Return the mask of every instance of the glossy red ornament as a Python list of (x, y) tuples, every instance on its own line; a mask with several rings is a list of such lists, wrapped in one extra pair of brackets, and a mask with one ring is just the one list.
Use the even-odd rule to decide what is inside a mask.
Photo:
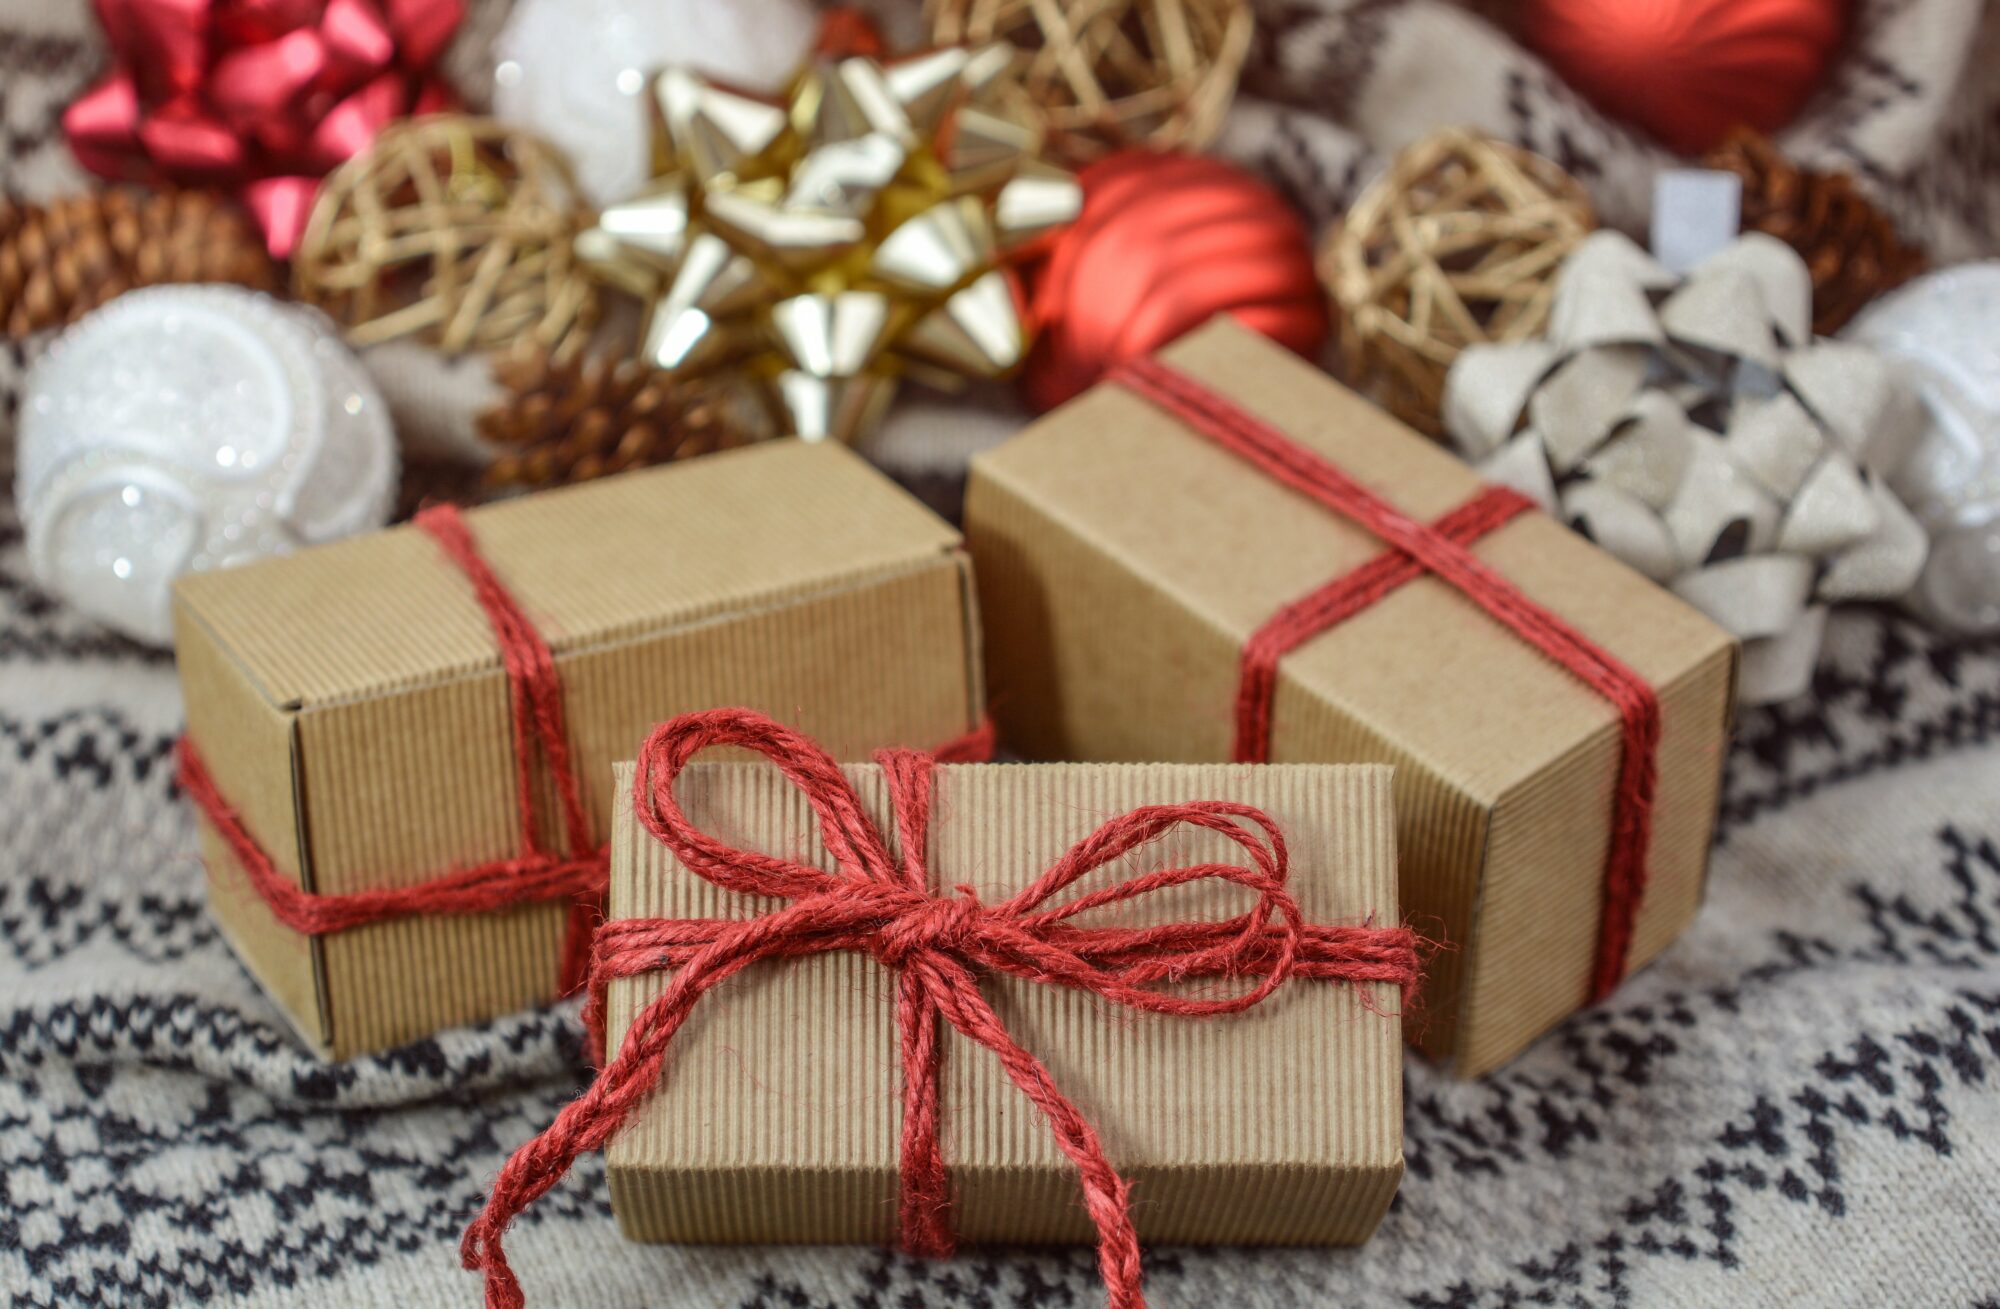
[(1107, 157), (1082, 170), (1083, 206), (1078, 221), (1055, 237), (1034, 285), (1032, 304), (1040, 335), (1024, 375), (1023, 386), (1032, 406), (1045, 411), (1085, 390), (1117, 363), (1146, 355), (1222, 312), (1306, 356), (1320, 350), (1329, 333), (1328, 307), (1316, 279), (1308, 235), (1301, 217), (1269, 186), (1241, 168), (1207, 156), (1128, 150)]
[(1608, 114), (1641, 126), (1678, 154), (1698, 155), (1716, 147), (1733, 128), (1744, 124), (1768, 135), (1789, 123), (1826, 76), (1845, 32), (1847, 0), (1522, 0), (1518, 20), (1521, 35), (1570, 85)]
[(73, 152), (86, 169), (116, 179), (225, 187), (237, 192), (262, 229), (274, 257), (289, 256), (322, 175), (365, 147), (391, 120), (452, 107), (456, 100), (430, 70), (464, 17), (464, 0), (96, 0), (97, 13), (113, 57), (110, 71), (68, 108), (62, 121)]
[(855, 56), (880, 57), (886, 53), (887, 45), (874, 18), (864, 11), (848, 5), (838, 5), (823, 11), (814, 47), (815, 54), (828, 58), (841, 59)]

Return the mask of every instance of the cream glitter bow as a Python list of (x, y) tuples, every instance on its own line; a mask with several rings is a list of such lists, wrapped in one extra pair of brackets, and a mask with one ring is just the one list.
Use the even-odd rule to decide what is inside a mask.
[(1621, 234), (1603, 231), (1588, 238), (1563, 265), (1545, 339), (1468, 348), (1448, 374), (1442, 412), (1450, 438), (1489, 478), (1529, 495), (1590, 539), (1705, 612), (1745, 642), (1740, 697), (1749, 704), (1798, 695), (1810, 685), (1829, 603), (1894, 597), (1911, 588), (1929, 549), (1925, 532), (1877, 475), (1899, 465), (1922, 426), (1919, 405), (1880, 355), (1864, 347), (1812, 338), (1809, 272), (1794, 251), (1772, 237), (1748, 234), (1678, 279)]

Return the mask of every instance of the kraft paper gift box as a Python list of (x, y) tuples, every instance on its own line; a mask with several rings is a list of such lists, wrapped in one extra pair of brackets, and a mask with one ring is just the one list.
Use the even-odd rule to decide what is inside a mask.
[[(593, 842), (608, 833), (611, 769), (663, 715), (720, 704), (754, 705), (857, 757), (885, 744), (932, 746), (976, 728), (983, 712), (973, 588), (958, 534), (844, 447), (778, 442), (473, 510), (464, 517), (480, 553), (551, 647)], [(176, 642), (191, 741), (220, 792), (283, 878), (321, 896), (415, 886), (454, 868), (517, 855), (521, 841), (507, 679), (493, 629), (467, 578), (422, 531), (406, 526), (234, 570), (188, 576), (176, 587)], [(237, 953), (317, 1053), (342, 1059), (554, 998), (569, 910), (559, 901), (464, 916), (412, 916), (312, 937), (286, 927), (248, 883), (233, 848), (202, 821), (211, 910)], [(545, 830), (563, 831), (546, 768), (537, 769), (536, 803)]]
[[(1718, 626), (1563, 526), (1535, 512), (1518, 512), (1462, 551), (1653, 689), (1660, 713), (1649, 841), (1641, 842), (1645, 880), (1623, 951), (1599, 952), (1612, 916), (1613, 813), (1624, 800), (1626, 718), (1608, 699), (1440, 577), (1418, 569), (1282, 657), (1267, 704), (1270, 761), (1389, 762), (1396, 767), (1402, 905), (1413, 922), (1448, 945), (1434, 960), (1415, 1041), (1469, 1077), (1496, 1067), (1620, 976), (1654, 958), (1693, 918), (1701, 894), (1731, 719), (1737, 646)], [(1003, 743), (1034, 758), (1208, 760), (1233, 757), (1244, 646), (1284, 607), (1391, 552), (1376, 535), (1205, 435), (1183, 415), (1136, 386), (1112, 380), (974, 459), (964, 518), (988, 623), (988, 676)], [(1179, 378), (1330, 465), (1407, 517), (1427, 524), (1491, 491), (1458, 460), (1286, 351), (1223, 319), (1167, 348), (1146, 376)]]
[[(1243, 1013), (1200, 1018), (1137, 1012), (1078, 989), (987, 973), (978, 982), (1013, 1039), (1046, 1065), (1057, 1087), (1100, 1132), (1110, 1163), (1131, 1186), (1131, 1209), (1142, 1241), (1349, 1245), (1369, 1238), (1402, 1176), (1400, 996), (1392, 985), (1294, 977)], [(869, 953), (854, 951), (756, 963), (702, 997), (667, 1049), (664, 1077), (605, 1150), (614, 1213), (628, 1238), (662, 1242), (886, 1243), (896, 1238), (901, 1100), (896, 975)], [(925, 858), (934, 895), (968, 884), (986, 906), (1006, 901), (1107, 820), (1143, 805), (1219, 799), (1258, 807), (1276, 821), (1290, 850), (1290, 887), (1308, 924), (1396, 926), (1394, 827), (1388, 772), (1380, 767), (1018, 764), (938, 767)], [(939, 1118), (957, 1238), (964, 1243), (1074, 1243), (1094, 1240), (1073, 1164), (1059, 1151), (1041, 1114), (1010, 1081), (993, 1054), (945, 1026)], [(833, 869), (812, 810), (772, 764), (693, 762), (673, 790), (691, 825), (733, 847)], [(792, 902), (736, 894), (693, 874), (622, 805), (614, 817), (610, 919), (749, 919)], [(1088, 911), (1078, 926), (1150, 926), (1240, 915), (1255, 898), (1243, 887), (1203, 882)], [(1214, 833), (1183, 828), (1056, 893), (1049, 908), (1145, 872), (1207, 860), (1247, 865), (1243, 852)], [(651, 972), (610, 982), (606, 1049), (617, 1051), (638, 1011), (666, 988), (671, 973)], [(897, 833), (881, 767), (842, 766), (878, 832)], [(1248, 986), (1241, 979), (1178, 983), (1189, 994), (1214, 995)], [(618, 791), (630, 795), (633, 765), (620, 764)]]

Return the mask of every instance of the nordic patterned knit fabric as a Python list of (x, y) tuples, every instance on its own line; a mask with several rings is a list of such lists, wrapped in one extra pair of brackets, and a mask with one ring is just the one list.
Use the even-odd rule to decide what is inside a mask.
[[(1482, 1083), (1457, 1084), (1413, 1059), (1407, 1078), (1407, 1180), (1375, 1240), (1355, 1251), (1154, 1250), (1146, 1281), (1156, 1304), (1447, 1306), (2000, 1306), (2000, 640), (1948, 645), (1884, 610), (1838, 617), (1813, 695), (1744, 716), (1729, 766), (1713, 877), (1701, 919), (1661, 960)], [(12, 505), (0, 509), (0, 1303), (15, 1305), (477, 1305), (479, 1280), (458, 1267), (457, 1241), (504, 1160), (586, 1082), (575, 1002), (338, 1066), (316, 1062), (292, 1038), (206, 919), (192, 817), (169, 784), (181, 713), (170, 661), (99, 632), (30, 583)], [(1324, 220), (1348, 200), (1389, 146), (1440, 120), (1470, 122), (1553, 155), (1583, 178), (1613, 221), (1636, 225), (1658, 153), (1597, 116), (1473, 12), (1432, 0), (1258, 0), (1262, 30), (1226, 145)], [(979, 1252), (937, 1265), (870, 1249), (691, 1249), (627, 1245), (611, 1221), (601, 1161), (589, 1158), (509, 1238), (534, 1303), (830, 1309), (1081, 1309), (1102, 1303), (1091, 1251)], [(1854, 166), (1946, 260), (2000, 252), (2000, 78), (2000, 11), (1974, 0), (1856, 0), (1857, 49), (1785, 144), (1808, 163)], [(0, 189), (36, 198), (79, 184), (56, 130), (59, 111), (99, 67), (81, 0), (0, 0)], [(949, 505), (966, 451), (1013, 422), (918, 403), (873, 452), (915, 487)], [(0, 348), (0, 469), (10, 481), (20, 372), (40, 341)], [(451, 70), (477, 69), (501, 8), (475, 3)]]

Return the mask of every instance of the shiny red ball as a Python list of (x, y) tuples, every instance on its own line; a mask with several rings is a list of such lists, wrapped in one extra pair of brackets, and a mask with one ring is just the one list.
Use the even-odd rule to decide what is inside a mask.
[(1329, 330), (1327, 303), (1316, 279), (1308, 235), (1301, 217), (1269, 186), (1239, 167), (1205, 156), (1128, 150), (1095, 162), (1079, 175), (1085, 197), (1080, 219), (1056, 238), (1034, 287), (1033, 308), (1041, 333), (1023, 378), (1029, 402), (1039, 410), (1050, 409), (1086, 389), (1119, 362), (1147, 355), (1221, 312), (1309, 357), (1323, 346)]
[(1565, 80), (1606, 113), (1640, 126), (1678, 153), (1695, 156), (1717, 146), (1731, 129), (1743, 124), (1769, 134), (1788, 124), (1824, 79), (1845, 33), (1847, 0), (1523, 0), (1518, 19), (1523, 39)]

